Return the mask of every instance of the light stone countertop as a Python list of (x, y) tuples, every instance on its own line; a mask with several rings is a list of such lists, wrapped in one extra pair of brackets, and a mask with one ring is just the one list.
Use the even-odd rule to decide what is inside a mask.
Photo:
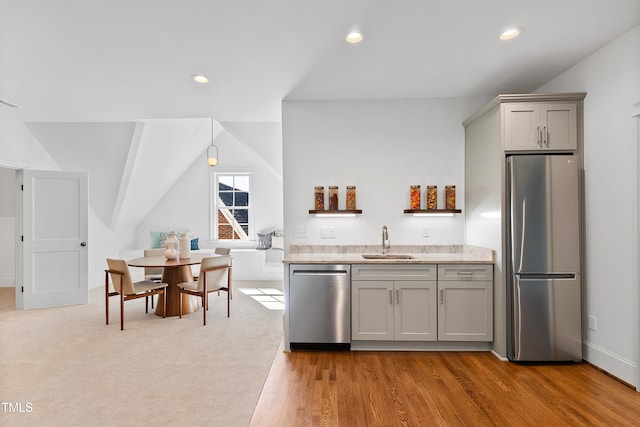
[(392, 245), (387, 254), (391, 255), (396, 254), (413, 256), (413, 259), (367, 259), (362, 257), (363, 253), (381, 255), (381, 245), (292, 245), (289, 252), (282, 261), (286, 264), (419, 264), (433, 263), (468, 264), (494, 264), (494, 252), (490, 249), (468, 245)]

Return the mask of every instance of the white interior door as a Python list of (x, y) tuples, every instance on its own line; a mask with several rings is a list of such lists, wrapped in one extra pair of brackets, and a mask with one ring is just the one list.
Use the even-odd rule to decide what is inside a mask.
[(20, 253), (22, 284), (17, 284), (17, 291), (21, 291), (21, 307), (17, 304), (17, 308), (29, 309), (87, 303), (88, 299), (88, 254), (87, 247), (88, 225), (88, 179), (86, 173), (23, 170), (20, 182), (22, 186), (21, 197), (21, 226), (22, 234), (17, 244), (22, 246)]

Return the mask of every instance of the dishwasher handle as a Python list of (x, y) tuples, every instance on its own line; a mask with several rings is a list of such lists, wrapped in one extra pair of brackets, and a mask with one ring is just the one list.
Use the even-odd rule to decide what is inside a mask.
[(348, 272), (345, 270), (294, 270), (293, 273), (294, 276), (347, 276)]

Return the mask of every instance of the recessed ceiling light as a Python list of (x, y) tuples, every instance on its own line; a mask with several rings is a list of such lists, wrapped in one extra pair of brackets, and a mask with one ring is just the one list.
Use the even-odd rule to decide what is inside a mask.
[(203, 84), (208, 82), (209, 80), (206, 76), (202, 75), (193, 75), (192, 78), (195, 82)]
[(514, 38), (518, 36), (522, 31), (522, 29), (517, 27), (511, 27), (513, 28), (509, 28), (506, 30), (499, 36), (500, 40), (509, 40)]
[(365, 35), (361, 32), (355, 31), (349, 33), (346, 37), (346, 42), (352, 44), (357, 44), (363, 41)]

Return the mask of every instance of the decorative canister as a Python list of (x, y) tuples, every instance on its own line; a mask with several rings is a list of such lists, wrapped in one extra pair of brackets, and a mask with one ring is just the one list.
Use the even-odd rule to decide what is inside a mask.
[(191, 254), (191, 240), (187, 233), (181, 233), (179, 239), (179, 258), (190, 258)]
[(177, 258), (178, 244), (177, 233), (169, 233), (166, 240), (165, 247), (166, 249), (165, 254), (165, 258), (172, 260)]
[(164, 254), (166, 259), (171, 260), (176, 259), (177, 257), (177, 251), (169, 244), (170, 247), (166, 249)]
[(437, 186), (432, 185), (428, 185), (430, 186), (427, 186), (426, 195), (426, 208), (429, 210), (433, 210), (437, 209)]
[(329, 210), (334, 211), (338, 210), (338, 186), (329, 186)]
[(410, 188), (410, 209), (413, 210), (420, 210), (421, 206), (421, 202), (420, 185), (412, 185)]
[(315, 186), (314, 189), (314, 209), (320, 211), (324, 210), (324, 186)]
[(447, 185), (445, 188), (445, 197), (446, 209), (451, 210), (455, 210), (456, 208), (456, 190), (455, 185)]
[(349, 210), (356, 210), (356, 187), (354, 186), (347, 186), (346, 189), (346, 209)]

